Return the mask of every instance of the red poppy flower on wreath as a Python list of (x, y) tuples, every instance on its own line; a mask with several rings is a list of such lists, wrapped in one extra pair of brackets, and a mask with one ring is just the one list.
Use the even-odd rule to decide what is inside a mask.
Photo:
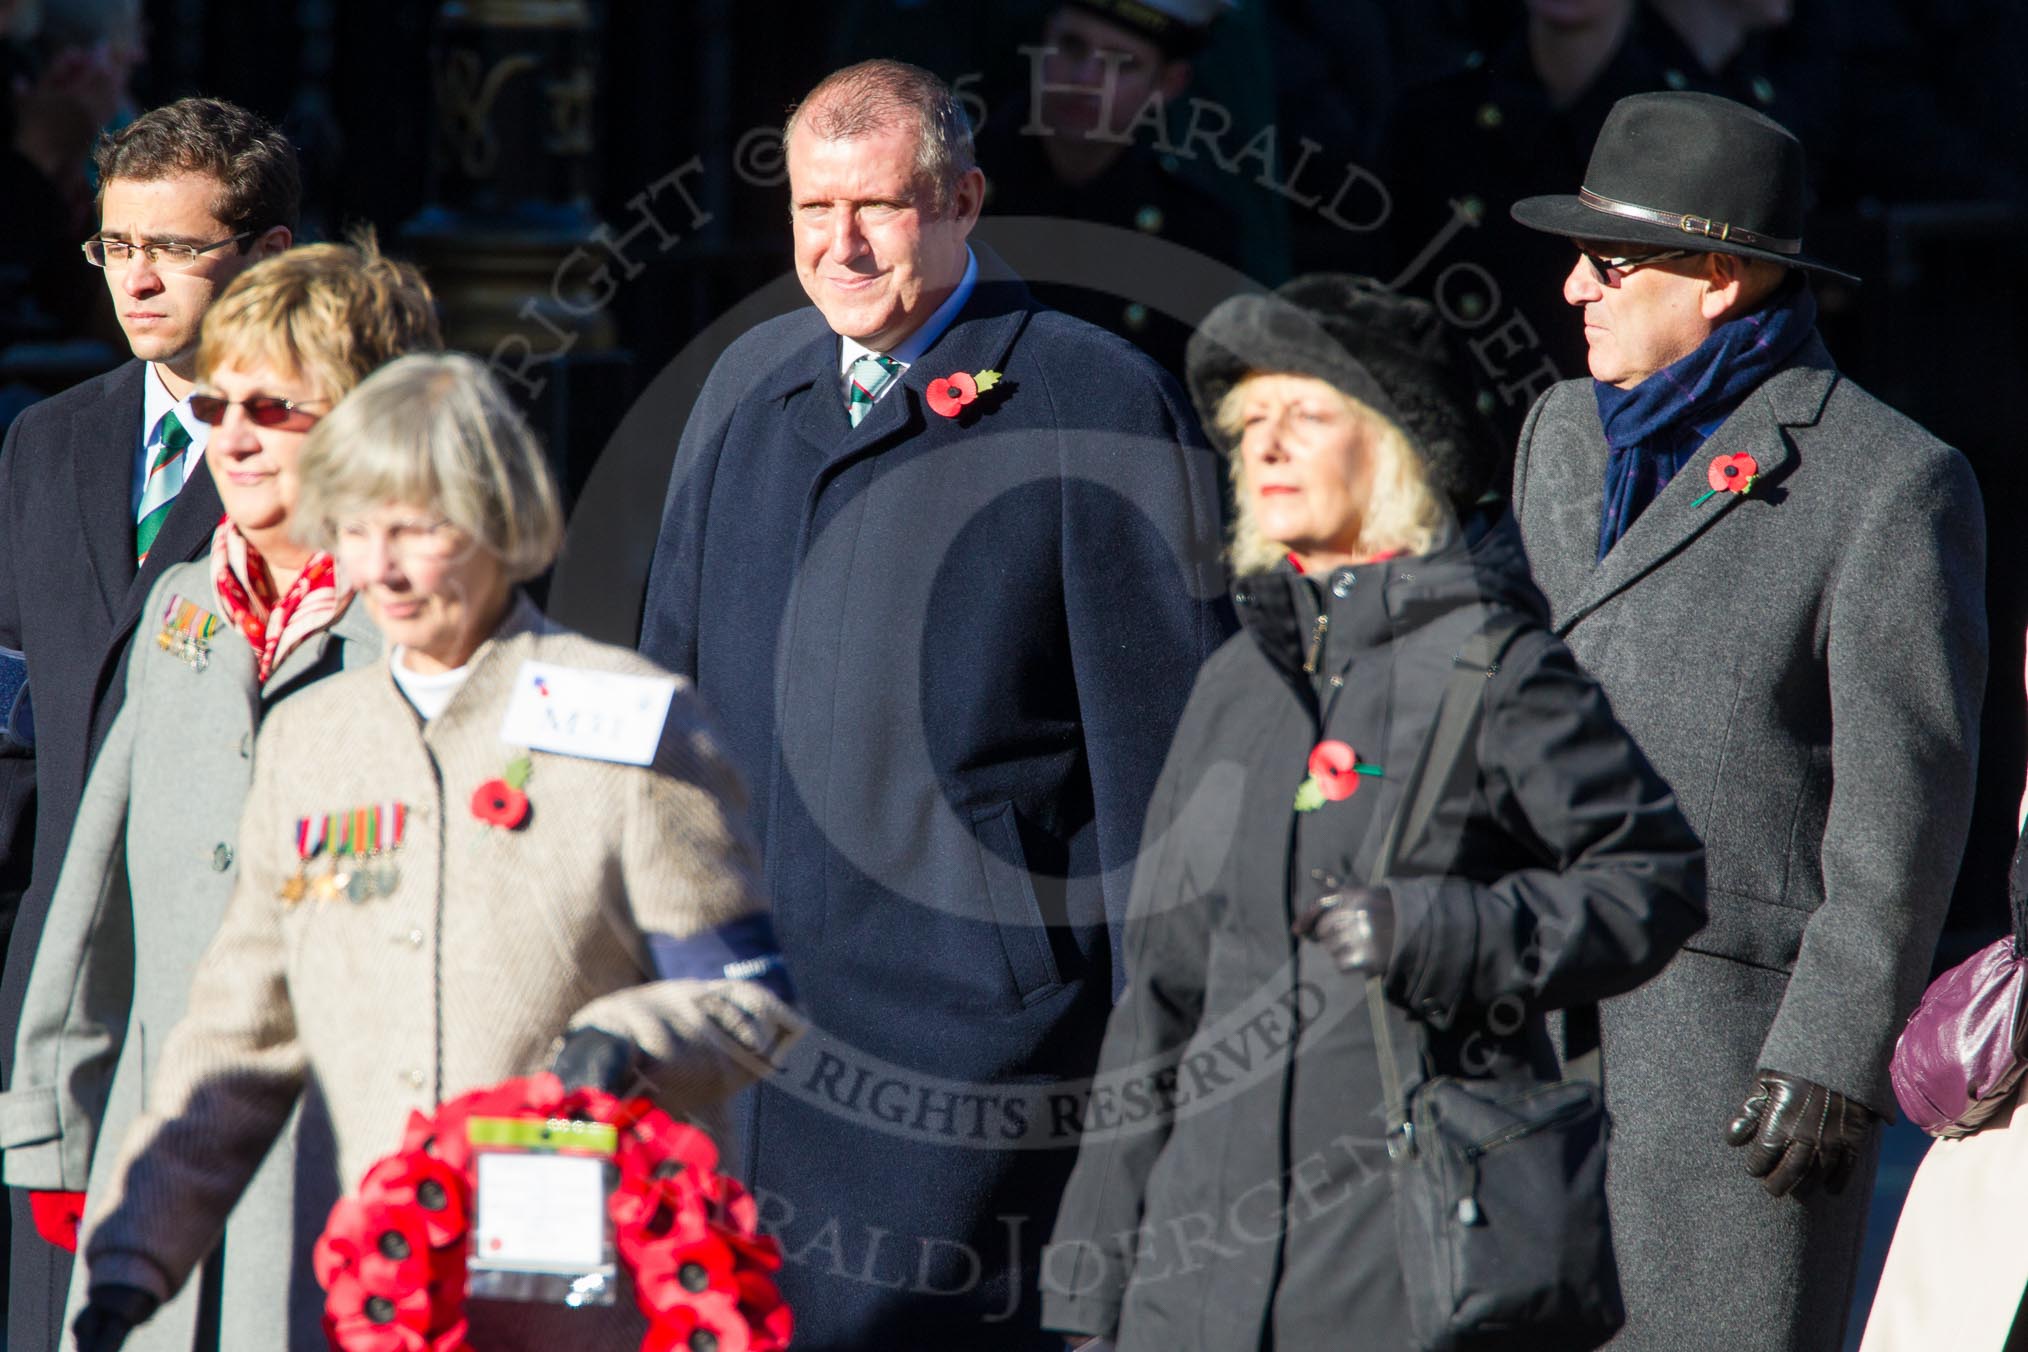
[(771, 1352), (788, 1347), (793, 1323), (789, 1307), (784, 1303), (774, 1282), (764, 1275), (742, 1269), (737, 1275), (740, 1292), (740, 1308), (750, 1327), (750, 1347), (756, 1352)]
[(327, 1290), (325, 1321), (327, 1333), (333, 1345), (354, 1352), (425, 1352), (429, 1349), (428, 1324), (431, 1307), (428, 1293), (420, 1287), (397, 1299), (372, 1293), (354, 1276), (340, 1273)]
[(334, 1205), (327, 1228), (313, 1249), (313, 1267), (321, 1276), (343, 1271), (359, 1282), (369, 1294), (398, 1298), (426, 1288), (429, 1278), (429, 1242), (421, 1214), (413, 1208), (379, 1205), (347, 1198)]
[(651, 1318), (665, 1316), (679, 1307), (717, 1296), (736, 1306), (739, 1293), (735, 1279), (736, 1258), (732, 1248), (708, 1232), (692, 1242), (662, 1241), (641, 1248), (633, 1269), (637, 1302)]
[(530, 757), (522, 756), (510, 762), (502, 777), (486, 781), (475, 790), (471, 803), (472, 814), (486, 824), (508, 830), (518, 829), (525, 821), (529, 810), (529, 801), (524, 790), (532, 770)]
[(651, 1249), (670, 1244), (683, 1245), (701, 1241), (711, 1234), (701, 1190), (687, 1171), (671, 1178), (658, 1178), (640, 1172), (624, 1170), (608, 1201), (608, 1211), (614, 1223), (617, 1248), (629, 1262), (639, 1262)]
[(430, 1248), (438, 1249), (464, 1238), (468, 1208), (464, 1172), (418, 1149), (381, 1160), (365, 1176), (359, 1189), (362, 1202), (412, 1210), (421, 1219)]
[(925, 391), (926, 400), (933, 411), (946, 418), (956, 417), (965, 407), (975, 402), (980, 394), (993, 389), (1001, 380), (1001, 374), (997, 370), (987, 369), (976, 373), (956, 372), (946, 377), (932, 380)]
[(1744, 496), (1751, 491), (1758, 479), (1759, 467), (1754, 457), (1747, 452), (1715, 457), (1706, 471), (1709, 490), (1694, 501), (1692, 507), (1698, 506), (1719, 493), (1730, 492)]

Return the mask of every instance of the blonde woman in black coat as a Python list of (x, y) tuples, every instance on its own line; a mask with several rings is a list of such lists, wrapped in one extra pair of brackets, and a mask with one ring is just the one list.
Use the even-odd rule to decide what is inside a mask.
[[(1362, 987), (1368, 972), (1382, 973), (1397, 1041), (1420, 1033), (1440, 1070), (1486, 1078), (1555, 1072), (1545, 1014), (1632, 988), (1657, 971), (1702, 922), (1703, 852), (1662, 784), (1564, 647), (1550, 635), (1510, 517), (1483, 497), (1504, 471), (1476, 416), (1435, 311), (1357, 278), (1319, 276), (1220, 306), (1191, 344), (1191, 393), (1232, 459), (1237, 509), (1231, 553), (1242, 630), (1201, 671), (1151, 806), (1129, 914), (1127, 990), (1110, 1023), (1080, 1153), (1042, 1272), (1046, 1323), (1072, 1339), (1112, 1335), (1126, 1351), (1347, 1346), (1377, 1351), (1411, 1346), (1383, 1131), (1381, 1078)], [(1497, 620), (1521, 624), (1486, 683), (1470, 787), (1441, 799), (1423, 838), (1402, 841), (1395, 868), (1379, 888), (1361, 887), (1465, 639)]]

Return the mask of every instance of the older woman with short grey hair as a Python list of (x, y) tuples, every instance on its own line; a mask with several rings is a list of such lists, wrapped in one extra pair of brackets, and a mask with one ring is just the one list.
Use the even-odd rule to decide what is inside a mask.
[[(299, 516), (310, 539), (328, 546), (389, 645), (381, 662), (331, 679), (276, 712), (260, 731), (234, 898), (198, 974), (187, 1015), (162, 1048), (145, 1112), (128, 1138), (85, 1244), (91, 1301), (77, 1324), (80, 1352), (118, 1348), (129, 1327), (189, 1278), (306, 1083), (316, 1081), (330, 1109), (342, 1186), (352, 1191), (376, 1159), (397, 1149), (407, 1116), (474, 1088), (552, 1068), (567, 1084), (652, 1092), (666, 1108), (712, 1125), (718, 1108), (800, 1030), (770, 929), (740, 786), (687, 685), (636, 656), (549, 625), (516, 585), (548, 568), (562, 537), (557, 491), (535, 439), (490, 374), (462, 355), (400, 359), (363, 383), (314, 433), (302, 454)], [(633, 1345), (645, 1331), (629, 1300), (605, 1311), (504, 1304), (471, 1300), (472, 1344), (497, 1349)], [(558, 709), (606, 708), (616, 685), (629, 689), (631, 714), (576, 736), (519, 714), (527, 699)], [(369, 821), (350, 837), (302, 827), (332, 820)]]

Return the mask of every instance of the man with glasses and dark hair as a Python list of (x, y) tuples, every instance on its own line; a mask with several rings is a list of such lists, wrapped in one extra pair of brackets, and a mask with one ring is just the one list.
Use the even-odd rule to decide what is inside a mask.
[[(254, 114), (218, 99), (187, 98), (148, 113), (99, 143), (99, 231), (84, 244), (79, 264), (99, 267), (135, 360), (25, 410), (0, 445), (0, 661), (26, 684), (0, 716), (0, 876), (26, 888), (12, 912), (0, 993), (0, 1047), (12, 1048), (28, 975), (90, 762), (119, 705), (122, 655), (143, 601), (161, 570), (207, 550), (222, 507), (202, 459), (207, 427), (190, 406), (200, 328), (211, 302), (250, 264), (290, 247), (301, 192), (296, 156), (286, 139)], [(82, 1200), (14, 1193), (8, 1346), (53, 1347), (69, 1272), (75, 1222)], [(44, 1127), (0, 1112), (0, 1149)]]
[(1841, 375), (1818, 335), (1809, 275), (1836, 271), (1803, 252), (1803, 149), (1765, 115), (1712, 95), (1661, 92), (1622, 99), (1606, 118), (1578, 195), (1525, 198), (1513, 217), (1576, 246), (1562, 295), (1581, 311), (1591, 379), (1563, 382), (1538, 401), (1520, 437), (1513, 506), (1558, 631), (1598, 680), (1708, 846), (1709, 922), (1658, 978), (1600, 1007), (1607, 1099), (1613, 1114), (1610, 1216), (1629, 1317), (1614, 1349), (1839, 1349), (1878, 1156), (1876, 1123), (1894, 1112), (1888, 1055), (1928, 972), (1968, 829), (1987, 656), (1982, 498), (1966, 459)]

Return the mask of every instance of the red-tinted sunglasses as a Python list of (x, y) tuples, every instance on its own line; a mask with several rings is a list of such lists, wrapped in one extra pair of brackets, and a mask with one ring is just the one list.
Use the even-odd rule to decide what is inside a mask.
[(320, 420), (322, 414), (309, 411), (308, 404), (329, 403), (326, 399), (297, 402), (270, 395), (255, 395), (242, 400), (228, 400), (216, 395), (194, 394), (189, 397), (190, 410), (196, 418), (207, 424), (216, 425), (222, 422), (227, 408), (236, 404), (244, 409), (249, 420), (258, 426), (293, 431), (307, 430)]

